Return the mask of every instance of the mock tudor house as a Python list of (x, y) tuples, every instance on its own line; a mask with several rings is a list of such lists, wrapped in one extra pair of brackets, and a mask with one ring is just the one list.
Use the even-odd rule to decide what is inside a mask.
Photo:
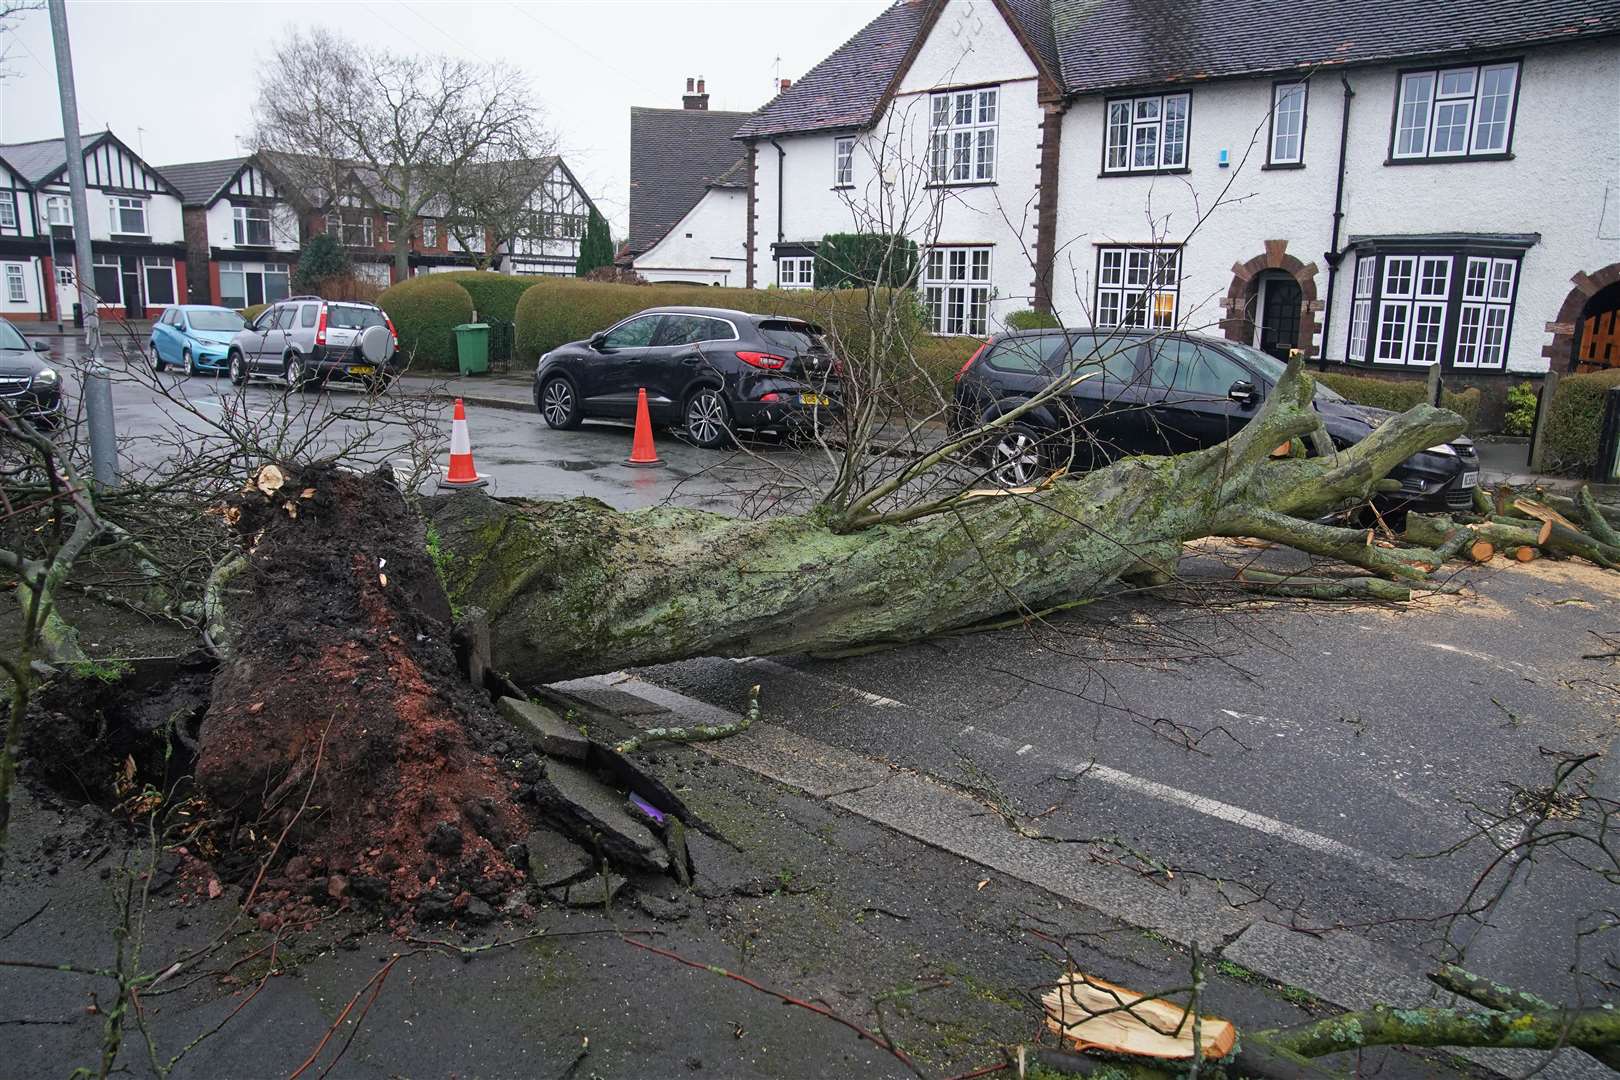
[(1066, 324), (1172, 326), (1218, 334), (1259, 347), (1391, 371), (1441, 366), (1456, 375), (1546, 372), (1615, 356), (1620, 267), (1620, 0), (1486, 0), (1462, 5), (1433, 0), (1300, 0), (1284, 7), (1255, 0), (900, 0), (743, 124), (747, 285), (803, 285), (820, 236), (895, 221), (923, 248), (920, 288), (935, 332), (987, 334), (1018, 308), (1054, 311)]
[(688, 79), (682, 109), (636, 107), (631, 109), (631, 170), (628, 238), (617, 259), (651, 281), (742, 287), (746, 278), (745, 214), (748, 201), (742, 148), (732, 137), (751, 114), (707, 109), (709, 98), (703, 78)]
[(527, 201), (528, 226), (510, 237), (491, 237), (498, 241), (496, 269), (514, 275), (574, 276), (589, 215), (598, 211), (587, 193), (560, 157), (552, 156), (541, 161), (540, 180)]
[[(102, 317), (152, 318), (184, 296), (188, 286), (180, 191), (109, 131), (83, 135), (81, 143), (86, 174), (93, 280)], [(17, 319), (69, 319), (79, 299), (74, 274), (74, 223), (67, 175), (65, 141), (61, 138), (0, 146), (0, 314)]]
[(297, 210), (256, 156), (164, 166), (161, 173), (181, 192), (188, 264), (196, 270), (190, 277), (189, 302), (240, 308), (280, 300), (290, 294), (290, 277), (300, 249), (300, 225)]

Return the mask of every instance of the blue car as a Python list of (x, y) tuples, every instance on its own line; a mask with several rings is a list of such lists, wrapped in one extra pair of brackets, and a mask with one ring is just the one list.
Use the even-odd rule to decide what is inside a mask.
[(233, 309), (203, 305), (173, 305), (154, 324), (150, 341), (154, 368), (160, 372), (170, 363), (181, 368), (188, 376), (200, 371), (223, 372), (227, 369), (229, 346), (234, 337), (245, 325), (243, 318)]

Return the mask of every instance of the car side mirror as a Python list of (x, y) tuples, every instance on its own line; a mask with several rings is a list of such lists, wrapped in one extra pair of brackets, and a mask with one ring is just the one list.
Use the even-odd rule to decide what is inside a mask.
[(606, 338), (606, 333), (597, 333), (590, 338), (588, 344), (594, 350), (601, 351), (604, 345)]
[(51, 346), (45, 341), (36, 339), (31, 344), (34, 351), (41, 352), (47, 352)]
[(1258, 390), (1252, 382), (1245, 380), (1237, 380), (1229, 388), (1228, 395), (1230, 399), (1244, 406), (1251, 406), (1257, 403), (1260, 397)]

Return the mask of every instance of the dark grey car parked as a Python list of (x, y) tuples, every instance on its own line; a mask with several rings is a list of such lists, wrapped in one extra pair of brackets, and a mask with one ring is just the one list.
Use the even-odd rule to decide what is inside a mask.
[(817, 326), (796, 318), (703, 307), (665, 307), (641, 311), (586, 340), (567, 343), (541, 356), (535, 375), (534, 399), (546, 423), (554, 429), (572, 429), (588, 418), (633, 418), (639, 389), (646, 390), (652, 422), (683, 427), (691, 441), (708, 449), (726, 444), (733, 430), (779, 428), (826, 422), (837, 408), (839, 363)]

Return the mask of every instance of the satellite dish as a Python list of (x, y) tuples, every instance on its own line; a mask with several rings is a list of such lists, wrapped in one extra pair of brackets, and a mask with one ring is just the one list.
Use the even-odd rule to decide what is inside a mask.
[(392, 350), (392, 335), (385, 325), (372, 325), (364, 329), (359, 336), (358, 345), (359, 351), (365, 359), (375, 364), (381, 364), (387, 360)]

